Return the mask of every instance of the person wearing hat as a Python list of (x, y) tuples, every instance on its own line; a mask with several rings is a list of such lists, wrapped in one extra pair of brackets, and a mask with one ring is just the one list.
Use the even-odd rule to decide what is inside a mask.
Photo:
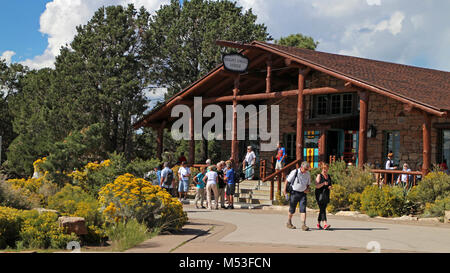
[[(385, 164), (385, 169), (388, 170), (393, 170), (398, 169), (396, 168), (398, 167), (394, 166), (394, 162), (392, 158), (393, 158), (394, 154), (391, 152), (389, 152), (387, 156), (388, 159), (387, 160)], [(389, 173), (386, 177), (386, 183), (392, 184), (392, 175), (389, 175)]]

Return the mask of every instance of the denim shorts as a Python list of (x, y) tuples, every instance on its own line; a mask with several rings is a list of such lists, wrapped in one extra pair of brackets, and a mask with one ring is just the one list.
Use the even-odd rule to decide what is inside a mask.
[(179, 183), (178, 188), (178, 192), (187, 192), (188, 190), (188, 180), (180, 180)]
[(302, 192), (292, 191), (291, 195), (290, 193), (289, 206), (289, 213), (294, 214), (297, 206), (298, 203), (299, 205), (299, 212), (302, 213), (306, 213), (307, 200), (307, 196), (306, 193)]

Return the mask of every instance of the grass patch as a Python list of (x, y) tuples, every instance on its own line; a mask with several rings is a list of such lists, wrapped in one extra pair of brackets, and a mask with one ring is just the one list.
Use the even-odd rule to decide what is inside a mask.
[(112, 242), (112, 247), (113, 251), (124, 251), (137, 245), (159, 234), (160, 230), (156, 229), (152, 231), (148, 231), (146, 224), (139, 223), (137, 220), (133, 219), (126, 222), (120, 222), (110, 227), (107, 231), (108, 236)]

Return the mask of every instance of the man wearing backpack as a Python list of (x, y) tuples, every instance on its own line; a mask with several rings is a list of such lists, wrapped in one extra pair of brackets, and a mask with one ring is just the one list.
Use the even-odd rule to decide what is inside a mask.
[(168, 162), (164, 162), (164, 168), (161, 172), (161, 179), (160, 184), (161, 188), (165, 189), (172, 197), (174, 195), (173, 190), (173, 179), (174, 175), (172, 170), (168, 167), (169, 165), (169, 163)]
[(287, 191), (288, 183), (293, 188), (290, 192), (288, 221), (286, 225), (289, 229), (293, 229), (297, 228), (292, 224), (292, 217), (294, 214), (298, 203), (299, 205), (300, 216), (302, 223), (302, 230), (308, 232), (309, 228), (306, 224), (306, 217), (307, 195), (309, 191), (311, 177), (309, 172), (310, 164), (304, 161), (301, 165), (300, 169), (296, 169), (292, 171), (287, 177), (283, 191), (283, 194), (286, 195)]

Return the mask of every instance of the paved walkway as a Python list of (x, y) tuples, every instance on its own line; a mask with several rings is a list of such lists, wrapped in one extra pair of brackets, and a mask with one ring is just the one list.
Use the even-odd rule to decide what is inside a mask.
[[(329, 217), (329, 222), (334, 228), (330, 231), (318, 230), (315, 228), (317, 213), (308, 213), (307, 224), (312, 230), (304, 232), (299, 229), (290, 230), (285, 227), (287, 216), (285, 212), (254, 210), (212, 210), (196, 209), (192, 206), (185, 205), (184, 209), (187, 211), (190, 222), (180, 234), (170, 235), (160, 235), (128, 251), (129, 252), (181, 252), (185, 253), (206, 252), (250, 252), (254, 253), (275, 252), (368, 252), (367, 247), (368, 243), (374, 241), (379, 244), (381, 252), (443, 252), (450, 253), (450, 224), (440, 224), (396, 223), (391, 220), (365, 219), (358, 219), (334, 216)], [(300, 216), (294, 215), (293, 224), (300, 228)]]

